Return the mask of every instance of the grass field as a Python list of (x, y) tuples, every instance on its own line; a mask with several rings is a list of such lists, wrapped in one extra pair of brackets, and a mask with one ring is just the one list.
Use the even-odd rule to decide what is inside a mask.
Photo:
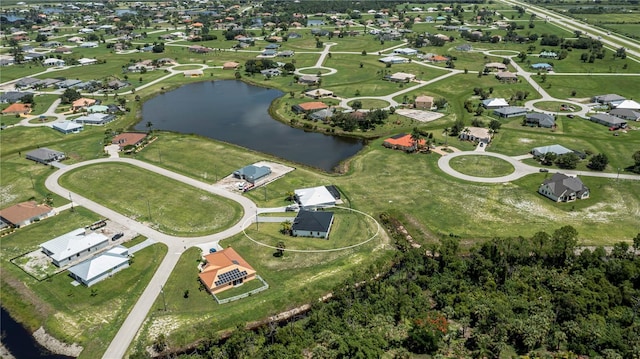
[[(361, 99), (360, 101), (362, 105), (362, 108), (367, 109), (376, 109), (383, 108), (389, 106), (389, 104), (387, 101), (374, 99)], [(355, 101), (352, 101), (347, 104), (351, 107)]]
[(89, 288), (71, 285), (72, 278), (65, 271), (41, 282), (35, 280), (9, 261), (9, 259), (23, 253), (37, 249), (39, 244), (77, 228), (85, 226), (100, 218), (80, 207), (73, 212), (67, 211), (41, 222), (28, 226), (0, 239), (1, 248), (0, 261), (2, 268), (2, 289), (0, 296), (3, 305), (28, 328), (32, 331), (43, 325), (47, 332), (60, 339), (70, 343), (77, 342), (85, 348), (79, 358), (93, 358), (101, 356), (103, 352), (155, 271), (166, 252), (166, 245), (156, 244), (137, 253), (130, 267), (118, 273), (114, 277), (101, 282)]
[(242, 210), (239, 205), (232, 201), (192, 187), (173, 180), (133, 166), (121, 164), (101, 164), (80, 168), (64, 175), (60, 181), (66, 188), (83, 194), (89, 198), (131, 218), (151, 224), (155, 228), (168, 234), (182, 236), (197, 236), (215, 233), (227, 228), (238, 221), (242, 215)]
[(514, 171), (513, 165), (501, 159), (495, 157), (481, 156), (461, 156), (453, 159), (450, 162), (451, 167), (457, 171), (468, 175), (480, 177), (498, 177), (510, 174)]
[[(597, 95), (615, 93), (628, 98), (634, 98), (640, 91), (640, 76), (609, 76), (605, 75), (595, 76), (570, 76), (555, 75), (547, 77), (544, 84), (539, 76), (533, 76), (533, 79), (552, 96), (560, 99), (573, 97), (580, 98), (590, 98)], [(576, 91), (576, 95), (572, 96), (572, 91)]]

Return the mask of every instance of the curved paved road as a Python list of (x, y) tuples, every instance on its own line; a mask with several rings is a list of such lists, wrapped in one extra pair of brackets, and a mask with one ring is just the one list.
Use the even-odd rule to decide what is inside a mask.
[[(537, 167), (525, 164), (518, 159), (521, 156), (512, 157), (505, 155), (492, 152), (464, 151), (447, 154), (438, 160), (438, 167), (444, 172), (454, 177), (472, 182), (487, 183), (503, 183), (513, 181), (533, 173), (538, 173), (541, 167)], [(487, 156), (499, 158), (510, 163), (514, 166), (514, 172), (508, 175), (499, 177), (480, 177), (467, 175), (457, 171), (450, 166), (450, 160), (456, 157), (463, 156)], [(558, 169), (548, 168), (548, 173), (555, 173), (559, 172), (570, 175), (588, 176), (614, 179), (619, 178), (619, 179), (640, 180), (640, 175), (636, 175), (609, 173), (585, 171), (581, 171)]]
[[(45, 185), (51, 191), (66, 198), (70, 196), (74, 202), (100, 215), (126, 226), (135, 231), (147, 237), (168, 245), (168, 252), (148, 285), (127, 317), (104, 354), (103, 358), (110, 359), (123, 358), (129, 346), (145, 319), (154, 302), (160, 293), (162, 287), (166, 282), (187, 245), (214, 246), (220, 240), (227, 238), (242, 231), (242, 224), (254, 221), (257, 211), (256, 205), (250, 200), (238, 194), (227, 191), (221, 187), (201, 182), (154, 165), (133, 159), (121, 158), (106, 158), (87, 161), (67, 166), (57, 171), (47, 178)], [(58, 182), (62, 175), (72, 170), (88, 165), (108, 162), (125, 163), (142, 168), (237, 202), (243, 207), (244, 213), (240, 221), (233, 226), (221, 232), (206, 236), (185, 238), (168, 235), (157, 231), (147, 226), (62, 187)]]

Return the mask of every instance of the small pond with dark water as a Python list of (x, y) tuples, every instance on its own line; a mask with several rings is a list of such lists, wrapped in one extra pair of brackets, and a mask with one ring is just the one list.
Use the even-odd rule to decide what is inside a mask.
[(146, 122), (152, 122), (153, 129), (196, 134), (223, 141), (330, 172), (342, 161), (356, 154), (365, 144), (364, 140), (353, 138), (325, 135), (294, 128), (273, 119), (267, 111), (273, 100), (284, 94), (278, 90), (259, 87), (233, 80), (192, 83), (159, 95), (145, 102), (142, 109), (142, 121), (135, 126), (136, 130), (147, 131)]

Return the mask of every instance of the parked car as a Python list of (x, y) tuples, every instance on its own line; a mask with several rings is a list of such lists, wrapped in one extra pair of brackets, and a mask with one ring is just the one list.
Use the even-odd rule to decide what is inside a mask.
[(213, 253), (217, 252), (217, 249), (215, 248), (210, 248), (209, 251), (209, 253)]
[(549, 172), (549, 170), (545, 168), (541, 168), (540, 167), (539, 172), (545, 172), (543, 173)]
[(112, 241), (115, 241), (119, 239), (124, 236), (124, 233), (121, 232), (116, 234), (112, 237)]
[(567, 117), (572, 119), (572, 118), (576, 117), (572, 114), (568, 114)]

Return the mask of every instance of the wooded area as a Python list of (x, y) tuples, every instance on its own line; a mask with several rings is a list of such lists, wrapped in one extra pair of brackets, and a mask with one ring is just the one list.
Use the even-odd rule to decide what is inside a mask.
[[(440, 355), (446, 357), (510, 357), (518, 355), (535, 355), (541, 357), (576, 357), (580, 355), (609, 358), (633, 358), (640, 355), (640, 319), (637, 314), (640, 301), (640, 261), (627, 243), (616, 244), (608, 254), (604, 248), (584, 249), (577, 246), (578, 233), (569, 225), (550, 233), (540, 232), (529, 238), (498, 238), (479, 245), (462, 254), (457, 238), (446, 238), (429, 250), (411, 248), (402, 235), (394, 236), (399, 250), (394, 261), (364, 268), (335, 289), (333, 298), (324, 303), (315, 303), (305, 317), (286, 323), (272, 323), (252, 332), (239, 326), (226, 340), (208, 339), (183, 358), (281, 358), (302, 357), (325, 358), (373, 358), (385, 355), (396, 358), (408, 358), (413, 353)], [(640, 232), (633, 241), (633, 249), (640, 250)], [(381, 216), (390, 229), (392, 218)]]

